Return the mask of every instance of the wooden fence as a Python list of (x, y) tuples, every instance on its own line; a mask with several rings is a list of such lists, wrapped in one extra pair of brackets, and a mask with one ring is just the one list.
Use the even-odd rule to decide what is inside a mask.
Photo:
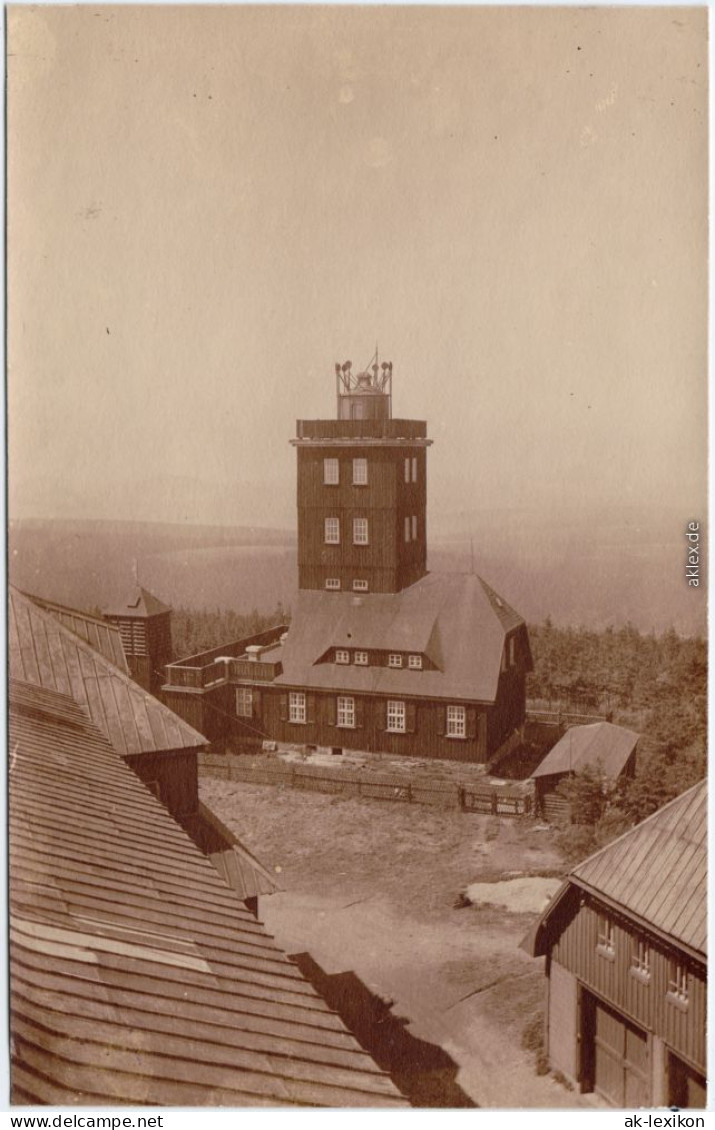
[(509, 816), (528, 816), (533, 814), (533, 798), (531, 792), (521, 787), (497, 786), (487, 783), (477, 785), (418, 782), (395, 776), (360, 774), (341, 769), (326, 771), (315, 766), (301, 765), (278, 760), (270, 765), (253, 763), (244, 758), (227, 755), (205, 754), (199, 756), (200, 775), (257, 785), (275, 785), (329, 794), (434, 806), (478, 813)]

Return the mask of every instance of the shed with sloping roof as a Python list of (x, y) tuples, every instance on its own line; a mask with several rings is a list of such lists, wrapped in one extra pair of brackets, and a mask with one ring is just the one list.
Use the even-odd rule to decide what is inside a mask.
[(570, 727), (543, 759), (532, 774), (535, 785), (537, 811), (548, 820), (566, 821), (570, 815), (568, 799), (559, 792), (559, 785), (574, 774), (589, 770), (599, 775), (606, 784), (611, 785), (621, 777), (632, 777), (635, 773), (639, 734), (621, 726), (604, 721), (590, 724)]
[(548, 990), (546, 1037), (549, 1062), (584, 1092), (595, 1091), (612, 1105), (633, 1109), (642, 1106), (699, 1107), (705, 1105), (707, 924), (707, 784), (705, 780), (575, 867), (523, 945), (535, 956), (545, 955)]

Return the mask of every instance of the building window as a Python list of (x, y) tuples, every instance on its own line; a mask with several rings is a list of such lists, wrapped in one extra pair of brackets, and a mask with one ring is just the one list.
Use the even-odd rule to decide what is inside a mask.
[(293, 723), (299, 723), (304, 724), (306, 721), (306, 696), (304, 692), (290, 692), (289, 697), (289, 721)]
[(422, 669), (423, 664), (421, 655), (411, 654), (408, 659), (408, 664), (409, 668), (414, 670), (418, 670)]
[(355, 665), (368, 666), (368, 652), (364, 651), (355, 651), (354, 656), (354, 661)]
[(368, 592), (368, 581), (366, 580), (355, 579), (352, 586), (354, 591), (363, 592)]
[(339, 462), (337, 458), (326, 458), (323, 460), (324, 468), (324, 485), (335, 485), (339, 483)]
[(404, 463), (404, 479), (405, 483), (410, 483), (410, 458), (406, 456)]
[(364, 518), (355, 518), (353, 521), (353, 544), (358, 545), (368, 545), (368, 519)]
[(674, 959), (670, 959), (668, 965), (668, 996), (672, 998), (683, 1005), (687, 1005), (689, 998), (688, 972), (686, 967), (680, 962)]
[(614, 924), (612, 919), (607, 914), (598, 914), (597, 950), (602, 954), (609, 957), (615, 957), (615, 945)]
[(417, 482), (417, 458), (413, 456), (412, 461), (412, 481), (413, 483)]
[(388, 700), (387, 707), (387, 731), (403, 733), (406, 731), (406, 710), (404, 701), (396, 701)]
[(325, 518), (324, 529), (324, 539), (326, 544), (340, 544), (340, 525), (338, 517)]
[(325, 581), (325, 588), (328, 590), (341, 590), (341, 582), (339, 578), (327, 578)]
[(412, 515), (412, 539), (414, 542), (417, 538), (417, 517)]
[(642, 980), (650, 980), (650, 948), (647, 942), (641, 938), (633, 938), (634, 945), (631, 964), (631, 971)]
[(240, 717), (252, 717), (253, 711), (253, 693), (251, 688), (241, 687), (236, 688), (236, 714)]
[(353, 461), (353, 485), (368, 485), (368, 466), (366, 458), (355, 458)]
[(339, 664), (350, 664), (350, 653), (348, 650), (344, 650), (338, 649), (336, 652), (336, 662)]
[(338, 727), (347, 728), (355, 728), (355, 701), (353, 697), (339, 696), (337, 700), (337, 723)]
[(410, 540), (410, 519), (406, 516), (404, 520), (404, 539), (407, 544)]
[(446, 733), (447, 737), (460, 738), (466, 738), (466, 708), (463, 706), (452, 705), (447, 707), (446, 722), (447, 720)]
[(403, 666), (403, 662), (402, 655), (398, 653), (390, 653), (388, 656), (388, 666), (392, 668), (400, 668)]

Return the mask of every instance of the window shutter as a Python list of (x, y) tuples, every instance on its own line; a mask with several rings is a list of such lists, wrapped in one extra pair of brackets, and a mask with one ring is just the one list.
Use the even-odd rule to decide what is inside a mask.
[(377, 701), (375, 709), (375, 714), (377, 726), (380, 729), (384, 731), (387, 729), (387, 705), (386, 701)]
[(311, 724), (315, 722), (315, 695), (311, 694), (306, 694), (306, 723)]
[(362, 698), (355, 698), (355, 728), (361, 728), (364, 724), (364, 704)]
[(446, 732), (446, 707), (436, 707), (437, 719), (437, 731), (439, 736), (445, 736)]
[(407, 701), (405, 708), (405, 718), (406, 732), (414, 733), (416, 729), (416, 703)]
[(288, 695), (283, 693), (280, 697), (279, 705), (280, 721), (287, 721), (288, 717)]
[(477, 713), (476, 708), (468, 707), (466, 711), (466, 736), (470, 739), (475, 739), (477, 735)]
[(254, 688), (252, 697), (253, 707), (253, 717), (260, 718), (262, 715), (261, 691)]
[(336, 698), (331, 696), (326, 699), (327, 709), (327, 724), (330, 726), (336, 726)]

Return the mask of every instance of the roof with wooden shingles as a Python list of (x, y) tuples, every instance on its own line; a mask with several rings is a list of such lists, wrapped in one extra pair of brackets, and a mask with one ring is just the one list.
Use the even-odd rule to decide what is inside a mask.
[(51, 690), (10, 683), (10, 945), (13, 1103), (61, 1105), (272, 1106), (384, 1107), (408, 1105), (397, 1090), (162, 807), (123, 762), (76, 702)]
[(533, 778), (580, 771), (587, 767), (599, 770), (608, 779), (616, 779), (624, 769), (635, 749), (640, 737), (638, 733), (615, 724), (604, 721), (580, 726), (570, 727), (562, 737), (547, 754), (532, 774)]
[(679, 945), (702, 960), (707, 952), (707, 781), (702, 781), (575, 867), (531, 934), (528, 947), (535, 956), (545, 951), (544, 946), (550, 922), (567, 890), (575, 886), (591, 893), (659, 935)]
[(118, 627), (102, 619), (76, 609), (29, 594), (24, 594), (36, 605), (48, 612), (116, 666), (128, 673), (129, 671)]
[(94, 722), (121, 755), (206, 747), (207, 739), (191, 727), (131, 679), (126, 671), (117, 666), (53, 615), (37, 605), (30, 597), (9, 586), (8, 637), (10, 675), (22, 681), (69, 696), (86, 709)]

